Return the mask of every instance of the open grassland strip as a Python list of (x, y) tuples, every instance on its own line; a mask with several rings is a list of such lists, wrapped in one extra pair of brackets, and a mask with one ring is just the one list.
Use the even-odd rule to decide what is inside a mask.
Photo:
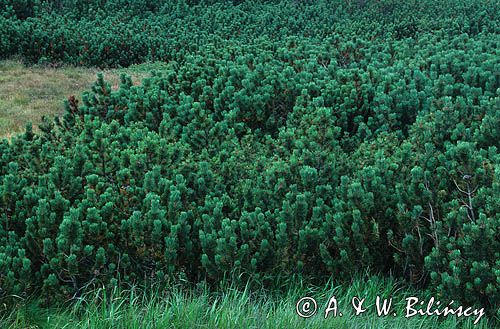
[(121, 73), (126, 73), (131, 75), (135, 83), (140, 83), (141, 79), (148, 75), (148, 69), (155, 67), (150, 64), (141, 65), (125, 69), (101, 70), (90, 68), (79, 68), (68, 66), (56, 68), (45, 66), (26, 66), (17, 60), (2, 60), (0, 64), (0, 138), (9, 138), (14, 134), (22, 132), (28, 122), (33, 123), (35, 129), (41, 121), (42, 116), (52, 117), (64, 113), (63, 101), (73, 94), (81, 102), (81, 94), (84, 90), (88, 90), (95, 80), (98, 72), (102, 72), (113, 88), (118, 88)]

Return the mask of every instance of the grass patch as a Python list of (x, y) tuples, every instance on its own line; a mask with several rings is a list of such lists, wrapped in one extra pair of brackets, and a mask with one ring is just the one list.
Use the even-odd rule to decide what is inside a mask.
[[(129, 290), (114, 290), (98, 289), (90, 292), (69, 307), (47, 309), (39, 308), (35, 302), (22, 303), (13, 311), (0, 320), (1, 328), (141, 328), (295, 328), (447, 328), (482, 328), (495, 327), (495, 323), (484, 317), (474, 326), (474, 316), (467, 319), (417, 316), (405, 319), (406, 298), (412, 296), (427, 300), (432, 297), (421, 292), (416, 292), (393, 280), (372, 276), (361, 278), (355, 278), (350, 284), (338, 286), (330, 283), (323, 287), (305, 286), (300, 282), (290, 283), (285, 291), (237, 289), (233, 286), (226, 286), (215, 292), (211, 292), (203, 285), (188, 289), (175, 286), (161, 289), (157, 287), (141, 290), (135, 287)], [(300, 318), (296, 313), (296, 302), (305, 295), (317, 299), (318, 313), (308, 319)], [(393, 299), (394, 310), (398, 316), (391, 315), (379, 317), (374, 310), (376, 296)], [(331, 296), (336, 296), (342, 316), (324, 318), (324, 312)], [(365, 306), (368, 311), (360, 315), (355, 315), (351, 306), (351, 299), (355, 296), (366, 299)]]
[(80, 95), (84, 90), (88, 90), (95, 80), (98, 72), (103, 72), (105, 79), (111, 83), (114, 88), (118, 87), (120, 73), (126, 73), (132, 76), (134, 82), (139, 83), (144, 77), (148, 76), (151, 70), (160, 69), (164, 64), (148, 63), (134, 66), (129, 69), (101, 70), (90, 68), (80, 68), (68, 66), (57, 68), (52, 68), (44, 66), (35, 66), (27, 67), (17, 60), (2, 60), (0, 64), (0, 138), (9, 138), (14, 134), (23, 132), (27, 123), (32, 121), (35, 131), (43, 116), (51, 117), (62, 114), (64, 110), (63, 101), (72, 95), (81, 100)]

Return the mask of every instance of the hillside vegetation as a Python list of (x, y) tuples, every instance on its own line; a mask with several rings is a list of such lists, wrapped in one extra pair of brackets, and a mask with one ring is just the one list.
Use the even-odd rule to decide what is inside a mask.
[(0, 297), (8, 301), (13, 294), (39, 293), (48, 303), (81, 295), (89, 287), (104, 285), (109, 288), (153, 279), (161, 281), (170, 278), (214, 284), (233, 272), (241, 273), (233, 279), (236, 284), (251, 279), (271, 286), (276, 275), (300, 274), (320, 282), (331, 276), (342, 282), (363, 268), (396, 276), (434, 293), (436, 297), (486, 308), (490, 316), (498, 312), (500, 300), (500, 145), (500, 10), (498, 1), (258, 1), (232, 2), (66, 1), (4, 1), (0, 2), (0, 57), (19, 55), (28, 63), (62, 63), (103, 67), (119, 67), (147, 61), (165, 61), (164, 67), (136, 85), (124, 73), (116, 90), (101, 75), (79, 101), (73, 98), (66, 101), (64, 114), (54, 120), (45, 119), (35, 134), (29, 126), (23, 134), (0, 143)]

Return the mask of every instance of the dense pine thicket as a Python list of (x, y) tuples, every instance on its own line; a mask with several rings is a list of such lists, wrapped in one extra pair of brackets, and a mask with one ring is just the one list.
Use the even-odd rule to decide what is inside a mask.
[(321, 47), (328, 56), (341, 56), (344, 52), (353, 53), (349, 47), (357, 47), (361, 41), (367, 42), (373, 39), (388, 38), (398, 40), (409, 38), (417, 39), (428, 33), (445, 38), (466, 34), (470, 37), (483, 35), (480, 39), (491, 39), (485, 35), (499, 33), (499, 0), (445, 0), (429, 1), (405, 0), (317, 0), (250, 1), (182, 0), (173, 1), (151, 0), (0, 0), (0, 58), (18, 54), (30, 63), (70, 63), (76, 65), (107, 67), (127, 66), (146, 61), (174, 61), (183, 62), (188, 54), (205, 52), (208, 44), (224, 53), (227, 44), (259, 44), (261, 39), (271, 42), (275, 48), (281, 48), (290, 36), (298, 37), (308, 44)]
[(4, 1), (0, 23), (2, 56), (18, 53), (31, 62), (43, 61), (103, 66), (127, 65), (147, 60), (167, 60), (168, 68), (135, 86), (126, 75), (116, 91), (100, 76), (81, 104), (70, 96), (64, 116), (53, 121), (46, 119), (38, 135), (28, 126), (24, 135), (0, 143), (0, 297), (41, 290), (48, 299), (78, 295), (85, 287), (99, 283), (112, 285), (150, 278), (183, 277), (193, 282), (205, 279), (213, 283), (234, 270), (257, 279), (292, 273), (346, 278), (363, 268), (394, 273), (445, 298), (483, 306), (496, 313), (500, 302), (500, 155), (500, 50), (498, 1), (437, 1), (400, 3), (395, 1), (328, 1), (246, 2), (235, 7), (232, 3), (155, 5), (138, 1), (135, 12), (108, 9), (123, 5), (120, 1), (101, 1), (103, 10), (80, 3)]

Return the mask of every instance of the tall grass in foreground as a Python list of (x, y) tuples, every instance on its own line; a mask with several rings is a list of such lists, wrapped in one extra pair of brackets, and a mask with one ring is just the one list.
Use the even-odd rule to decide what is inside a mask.
[[(114, 290), (98, 289), (88, 293), (67, 307), (47, 309), (39, 307), (35, 301), (26, 302), (0, 318), (0, 328), (190, 328), (369, 328), (493, 328), (498, 323), (484, 317), (474, 326), (474, 317), (465, 319), (416, 316), (411, 318), (405, 318), (404, 308), (406, 304), (405, 298), (415, 296), (427, 301), (432, 296), (415, 292), (390, 279), (383, 279), (376, 276), (354, 278), (351, 284), (336, 286), (331, 282), (322, 287), (309, 287), (299, 280), (289, 285), (285, 292), (243, 289), (238, 289), (228, 284), (216, 292), (210, 292), (205, 285), (190, 289), (184, 289), (179, 287), (140, 289), (136, 287), (126, 290)], [(296, 301), (305, 296), (314, 297), (318, 306), (318, 313), (307, 319), (300, 318), (296, 312)], [(393, 298), (394, 309), (398, 316), (377, 316), (374, 306), (377, 295), (383, 298)], [(330, 296), (336, 296), (342, 317), (333, 317), (323, 318)], [(350, 302), (354, 296), (367, 299), (364, 306), (369, 310), (363, 314), (355, 316)]]

